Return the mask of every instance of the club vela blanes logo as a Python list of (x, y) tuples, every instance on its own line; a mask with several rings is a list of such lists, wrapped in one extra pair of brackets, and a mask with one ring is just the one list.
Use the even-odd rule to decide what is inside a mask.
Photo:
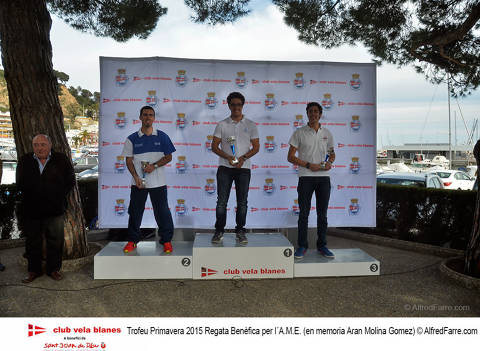
[(299, 72), (295, 74), (294, 85), (295, 87), (299, 89), (303, 88), (305, 83), (304, 82), (303, 73), (301, 72)]
[(325, 95), (324, 93), (324, 98), (322, 99), (321, 104), (324, 109), (329, 110), (333, 107), (334, 103), (332, 99), (332, 95), (330, 93), (326, 93)]
[(115, 77), (115, 85), (121, 87), (126, 85), (129, 79), (127, 75), (126, 74), (126, 69), (122, 68), (117, 70), (117, 74)]
[(181, 87), (185, 87), (187, 83), (188, 79), (186, 75), (186, 70), (182, 69), (181, 69), (177, 71), (177, 75), (175, 79), (177, 86)]
[(266, 140), (264, 144), (264, 147), (267, 152), (271, 153), (275, 151), (276, 149), (276, 144), (274, 140), (274, 136), (266, 136)]
[(276, 107), (277, 103), (274, 97), (274, 94), (272, 93), (267, 93), (264, 102), (265, 108), (268, 110), (272, 110)]
[(148, 91), (148, 95), (146, 98), (146, 104), (152, 107), (156, 106), (157, 104), (158, 98), (157, 100), (156, 90), (150, 90)]
[(30, 337), (36, 335), (41, 334), (46, 332), (46, 329), (42, 327), (37, 326), (30, 324), (28, 324), (28, 337)]
[(361, 74), (355, 73), (353, 75), (352, 73), (352, 78), (349, 83), (351, 88), (354, 90), (359, 90), (361, 86), (360, 75)]
[(216, 189), (215, 180), (212, 178), (208, 178), (207, 180), (206, 178), (206, 183), (204, 187), (205, 192), (209, 195), (214, 195), (216, 191)]
[(207, 97), (205, 101), (206, 106), (210, 109), (215, 109), (217, 105), (218, 101), (219, 100), (215, 97), (217, 93), (213, 92), (207, 92)]
[(118, 216), (122, 216), (126, 213), (125, 200), (123, 199), (116, 199), (116, 201), (114, 209), (116, 215)]
[(178, 128), (181, 130), (185, 129), (187, 122), (186, 118), (185, 113), (177, 113), (176, 126)]
[(126, 121), (125, 112), (117, 112), (117, 116), (115, 119), (115, 127), (121, 129), (122, 129), (125, 127), (127, 122)]
[(359, 116), (357, 115), (353, 115), (352, 117), (352, 121), (350, 123), (351, 130), (354, 132), (358, 132), (360, 130), (361, 124), (359, 120)]
[(245, 72), (237, 72), (237, 77), (235, 79), (235, 84), (240, 88), (244, 88), (246, 86), (247, 82), (246, 78), (245, 77)]
[(267, 178), (266, 177), (264, 187), (263, 185), (264, 194), (269, 195), (273, 195), (274, 191), (275, 193), (276, 186), (275, 186), (273, 178)]
[(123, 174), (125, 171), (126, 167), (125, 156), (118, 156), (117, 155), (116, 160), (114, 167), (114, 172), (119, 174)]

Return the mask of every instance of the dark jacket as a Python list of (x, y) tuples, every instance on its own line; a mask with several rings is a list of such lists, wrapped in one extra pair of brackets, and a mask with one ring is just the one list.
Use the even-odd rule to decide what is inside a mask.
[(42, 218), (46, 216), (58, 216), (64, 214), (66, 207), (66, 196), (73, 187), (75, 183), (75, 177), (73, 167), (71, 162), (64, 154), (52, 151), (50, 157), (41, 175), (40, 172), (38, 162), (33, 156), (33, 153), (29, 153), (23, 156), (18, 163), (16, 171), (16, 181), (17, 189), (23, 194), (21, 195), (22, 201), (20, 211), (27, 218)]

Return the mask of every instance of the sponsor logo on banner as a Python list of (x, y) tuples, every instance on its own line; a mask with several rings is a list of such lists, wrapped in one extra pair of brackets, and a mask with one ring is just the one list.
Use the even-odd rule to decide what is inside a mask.
[(175, 164), (177, 174), (182, 174), (186, 173), (187, 169), (186, 156), (178, 156), (176, 166)]
[(115, 77), (115, 83), (117, 86), (122, 87), (126, 85), (129, 79), (127, 75), (126, 74), (126, 69), (119, 69), (117, 70), (117, 74)]
[(126, 167), (125, 156), (118, 156), (117, 155), (116, 160), (114, 167), (114, 172), (119, 174), (123, 174), (125, 171)]
[(216, 191), (216, 189), (215, 180), (211, 178), (207, 178), (209, 179), (206, 179), (206, 183), (204, 188), (205, 192), (209, 195), (214, 195)]
[(124, 201), (125, 203), (125, 200), (123, 199), (117, 199), (116, 198), (115, 203), (116, 201), (114, 209), (117, 216), (122, 216), (125, 214), (126, 210)]
[(276, 187), (273, 181), (273, 178), (266, 178), (265, 181), (265, 183), (263, 187), (264, 194), (269, 195), (273, 195)]
[(303, 73), (301, 72), (299, 72), (295, 74), (294, 85), (295, 87), (300, 89), (303, 88), (304, 88), (305, 82), (304, 83)]
[(186, 118), (184, 113), (177, 113), (176, 126), (178, 128), (181, 130), (185, 129), (185, 128), (187, 124)]
[(177, 199), (177, 203), (175, 207), (175, 214), (179, 216), (185, 216), (187, 213), (187, 208), (185, 204), (185, 200), (183, 199)]
[(240, 88), (244, 88), (246, 86), (247, 82), (246, 78), (245, 77), (245, 72), (237, 72), (237, 77), (235, 79), (235, 84)]
[(207, 97), (205, 101), (206, 106), (210, 109), (214, 109), (216, 108), (218, 103), (218, 99), (215, 97), (216, 93), (214, 92), (207, 92)]
[(207, 135), (207, 141), (205, 143), (205, 147), (207, 151), (212, 152), (212, 145), (213, 139), (213, 135)]
[(298, 199), (294, 199), (294, 203), (292, 207), (292, 211), (295, 216), (298, 216), (300, 212), (299, 206), (298, 203)]
[(329, 110), (333, 107), (334, 104), (330, 93), (326, 93), (325, 95), (324, 93), (324, 98), (322, 99), (321, 104), (324, 109)]
[(359, 132), (361, 125), (359, 120), (359, 116), (358, 115), (354, 115), (353, 117), (352, 115), (352, 121), (350, 123), (351, 130), (354, 132)]
[(175, 79), (176, 83), (177, 86), (181, 87), (185, 87), (187, 83), (188, 80), (186, 75), (186, 71), (182, 69), (177, 71), (177, 75)]
[(158, 101), (156, 94), (156, 90), (149, 90), (148, 92), (148, 96), (146, 97), (146, 101), (147, 105), (151, 106), (152, 107), (156, 106)]
[(266, 136), (266, 141), (264, 144), (265, 149), (267, 152), (272, 153), (276, 150), (276, 144), (274, 140), (274, 136)]
[(28, 337), (30, 337), (36, 335), (41, 334), (46, 332), (46, 328), (41, 327), (30, 324), (28, 324)]
[(349, 215), (358, 215), (359, 211), (360, 211), (360, 207), (358, 203), (358, 199), (356, 198), (352, 198), (351, 201), (350, 206), (349, 204), (348, 209)]
[(353, 73), (355, 74), (352, 74), (352, 78), (349, 83), (351, 88), (354, 90), (359, 90), (361, 86), (360, 74), (357, 73)]
[(217, 273), (218, 273), (217, 271), (209, 268), (203, 267), (201, 267), (201, 277), (205, 277), (216, 274)]
[(117, 116), (115, 119), (115, 127), (121, 129), (122, 129), (125, 127), (127, 122), (126, 121), (125, 112), (117, 112)]
[(305, 124), (303, 119), (303, 115), (296, 115), (293, 123), (293, 127), (296, 129), (298, 129), (304, 126)]
[(277, 103), (275, 99), (274, 98), (274, 94), (270, 93), (267, 93), (266, 96), (264, 103), (267, 110), (272, 110), (276, 107)]
[(359, 157), (352, 157), (352, 162), (350, 164), (350, 172), (353, 174), (358, 174), (360, 170)]

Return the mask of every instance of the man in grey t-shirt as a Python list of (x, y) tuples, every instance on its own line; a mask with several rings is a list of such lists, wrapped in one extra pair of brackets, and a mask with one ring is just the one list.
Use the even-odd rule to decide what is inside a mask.
[(309, 121), (307, 125), (295, 131), (289, 141), (290, 147), (288, 153), (288, 161), (295, 165), (299, 165), (299, 180), (297, 189), (298, 195), (298, 201), (300, 210), (298, 224), (298, 247), (294, 254), (295, 258), (300, 259), (304, 257), (308, 247), (307, 233), (308, 229), (308, 220), (313, 192), (315, 192), (316, 198), (317, 222), (317, 249), (319, 253), (326, 257), (333, 258), (334, 254), (326, 247), (327, 242), (326, 238), (327, 224), (327, 212), (331, 186), (330, 183), (329, 172), (335, 159), (335, 154), (333, 146), (333, 137), (328, 129), (322, 128), (319, 121), (322, 115), (322, 107), (316, 102), (310, 102), (306, 108), (307, 115)]
[(248, 243), (244, 227), (246, 223), (247, 209), (247, 201), (249, 186), (251, 175), (249, 159), (259, 151), (259, 137), (257, 128), (255, 122), (245, 118), (242, 112), (245, 101), (244, 96), (237, 92), (233, 92), (228, 95), (227, 100), (231, 115), (217, 124), (214, 132), (212, 146), (212, 151), (219, 156), (219, 166), (217, 172), (217, 196), (215, 233), (212, 239), (212, 243), (217, 244), (221, 242), (223, 238), (224, 228), (226, 224), (226, 210), (232, 184), (235, 181), (237, 203), (236, 220), (236, 236), (239, 243), (243, 245)]

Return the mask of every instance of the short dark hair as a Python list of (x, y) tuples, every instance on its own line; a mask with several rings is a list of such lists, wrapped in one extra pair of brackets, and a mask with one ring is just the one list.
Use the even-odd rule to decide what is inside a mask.
[(242, 101), (242, 105), (244, 105), (245, 101), (245, 98), (241, 93), (237, 92), (232, 92), (228, 95), (227, 100), (227, 102), (230, 106), (232, 99), (237, 98), (241, 100)]
[(321, 106), (318, 102), (309, 102), (306, 107), (306, 111), (308, 114), (308, 110), (312, 107), (317, 106), (321, 114), (323, 110)]
[(145, 105), (147, 106), (143, 106), (140, 110), (140, 116), (141, 116), (144, 110), (153, 110), (155, 116), (155, 111), (151, 106)]

